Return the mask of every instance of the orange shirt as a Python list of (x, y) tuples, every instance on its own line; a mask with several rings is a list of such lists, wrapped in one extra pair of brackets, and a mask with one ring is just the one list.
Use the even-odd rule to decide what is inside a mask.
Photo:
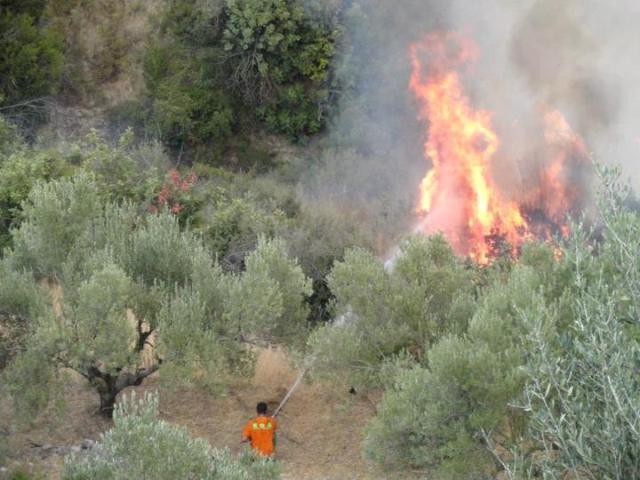
[(252, 448), (253, 448), (262, 455), (272, 455), (274, 451), (274, 437), (278, 424), (275, 418), (261, 415), (249, 420), (245, 426), (242, 433), (243, 437), (250, 439)]

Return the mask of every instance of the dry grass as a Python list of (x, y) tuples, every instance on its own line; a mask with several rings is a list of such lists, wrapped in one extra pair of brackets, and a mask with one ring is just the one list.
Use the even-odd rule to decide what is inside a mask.
[(138, 97), (144, 87), (141, 64), (142, 55), (153, 28), (153, 19), (162, 7), (164, 0), (49, 0), (49, 16), (56, 29), (62, 33), (66, 41), (67, 73), (70, 81), (81, 95), (84, 105), (93, 108), (97, 106), (108, 107)]
[[(397, 475), (386, 476), (370, 468), (361, 458), (360, 447), (362, 429), (373, 413), (372, 403), (366, 398), (350, 394), (344, 389), (338, 390), (327, 385), (303, 382), (299, 389), (295, 392), (280, 415), (281, 432), (279, 436), (277, 454), (286, 480), (368, 480), (389, 478), (398, 479)], [(141, 387), (135, 387), (138, 393), (148, 390), (159, 390), (161, 417), (173, 423), (186, 426), (192, 435), (206, 438), (215, 447), (227, 447), (236, 452), (240, 451), (240, 432), (245, 422), (254, 415), (256, 402), (264, 400), (274, 409), (298, 375), (290, 366), (284, 354), (276, 350), (263, 350), (258, 357), (255, 376), (250, 380), (237, 383), (224, 395), (216, 395), (195, 389), (170, 391), (161, 387), (157, 375), (148, 379)], [(45, 412), (33, 427), (23, 429), (12, 436), (13, 466), (33, 464), (31, 469), (46, 472), (46, 478), (58, 479), (62, 463), (61, 456), (40, 457), (41, 449), (32, 448), (32, 443), (66, 446), (76, 445), (86, 438), (97, 439), (100, 433), (109, 427), (109, 423), (96, 415), (97, 397), (80, 378), (70, 375), (65, 392), (66, 411), (61, 414), (54, 411)], [(0, 412), (0, 422), (7, 419)]]

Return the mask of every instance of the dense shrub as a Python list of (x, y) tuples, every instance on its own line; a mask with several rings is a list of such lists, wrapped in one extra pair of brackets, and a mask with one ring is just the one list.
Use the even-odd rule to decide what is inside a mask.
[(36, 318), (44, 312), (46, 301), (43, 290), (33, 282), (31, 275), (26, 272), (20, 272), (13, 269), (11, 263), (8, 259), (0, 259), (0, 371), (4, 369), (25, 344), (31, 326), (28, 321), (29, 318)]
[(231, 0), (187, 2), (183, 0), (170, 0), (163, 12), (159, 33), (146, 51), (144, 67), (149, 105), (147, 126), (173, 147), (206, 144), (219, 155), (230, 140), (231, 133), (255, 131), (253, 118), (261, 120), (271, 130), (294, 137), (318, 132), (325, 123), (329, 97), (330, 65), (334, 52), (336, 39), (335, 22), (308, 13), (300, 0), (270, 0), (251, 2)]
[(220, 151), (221, 146), (230, 135), (235, 122), (235, 116), (230, 99), (225, 94), (217, 80), (214, 64), (217, 60), (207, 51), (194, 55), (188, 52), (188, 48), (167, 42), (167, 44), (158, 43), (147, 49), (144, 60), (144, 71), (148, 94), (151, 101), (147, 127), (174, 148), (179, 147), (185, 143), (206, 143), (213, 147), (213, 151)]
[(336, 37), (335, 27), (308, 16), (301, 1), (293, 0), (262, 0), (255, 2), (240, 0), (227, 0), (223, 44), (228, 55), (233, 85), (250, 104), (259, 106), (258, 114), (272, 130), (295, 136), (316, 133), (323, 126), (328, 95), (329, 67), (334, 53)]
[(207, 244), (216, 252), (222, 265), (226, 270), (239, 271), (243, 268), (245, 256), (255, 248), (259, 235), (274, 236), (286, 223), (286, 218), (281, 210), (270, 211), (262, 208), (251, 196), (229, 199), (226, 195), (222, 195), (216, 202), (206, 207), (204, 213), (203, 227)]
[(158, 419), (158, 397), (147, 394), (140, 402), (133, 396), (122, 400), (118, 405), (114, 414), (114, 426), (102, 436), (99, 442), (89, 453), (72, 455), (66, 458), (62, 479), (67, 480), (122, 480), (136, 478), (149, 478), (164, 480), (195, 478), (203, 480), (243, 480), (253, 478), (275, 480), (280, 478), (278, 463), (246, 453), (234, 458), (227, 450), (212, 449), (205, 440), (191, 438), (186, 429)]
[(39, 27), (34, 17), (27, 13), (14, 13), (9, 10), (0, 9), (0, 103), (11, 105), (23, 100), (55, 93), (58, 87), (63, 62), (62, 49), (62, 42), (60, 36), (52, 30), (45, 27)]
[(353, 382), (365, 384), (380, 384), (379, 366), (402, 352), (410, 352), (416, 360), (422, 358), (423, 352), (439, 338), (449, 333), (459, 333), (465, 331), (475, 305), (473, 275), (455, 255), (442, 236), (427, 239), (422, 237), (412, 238), (404, 245), (394, 267), (388, 272), (377, 258), (362, 249), (348, 251), (343, 262), (336, 263), (329, 277), (329, 286), (337, 301), (336, 313), (342, 320), (325, 326), (313, 333), (309, 341), (316, 358), (318, 370), (331, 374), (347, 373)]
[(206, 46), (214, 42), (218, 34), (224, 8), (225, 0), (170, 0), (165, 6), (162, 18), (161, 28), (166, 32), (193, 45)]
[(5, 10), (13, 13), (20, 14), (25, 13), (30, 15), (34, 18), (39, 18), (42, 14), (46, 6), (47, 0), (1, 0), (0, 3), (1, 10)]
[[(473, 474), (491, 465), (492, 460), (482, 437), (499, 431), (501, 437), (512, 441), (523, 433), (512, 429), (509, 404), (523, 390), (527, 345), (522, 341), (526, 336), (526, 329), (520, 317), (521, 313), (534, 311), (546, 302), (540, 291), (544, 285), (536, 271), (521, 263), (515, 267), (505, 284), (497, 280), (480, 299), (478, 307), (464, 335), (445, 337), (428, 350), (423, 366), (400, 374), (393, 386), (386, 394), (377, 417), (369, 425), (364, 441), (365, 454), (388, 467), (400, 468), (413, 467), (438, 467), (439, 471), (450, 478), (472, 478)], [(407, 437), (413, 438), (411, 442), (402, 441)]]
[(15, 141), (7, 145), (7, 153), (4, 157), (0, 152), (0, 251), (11, 244), (10, 229), (18, 227), (22, 217), (22, 203), (27, 197), (33, 186), (38, 182), (60, 177), (66, 173), (67, 167), (64, 156), (59, 152), (53, 149), (46, 149), (32, 148)]
[(157, 142), (143, 143), (136, 143), (133, 131), (129, 128), (118, 139), (116, 145), (110, 145), (94, 130), (89, 133), (78, 146), (74, 147), (78, 156), (78, 162), (83, 169), (90, 173), (103, 197), (116, 201), (129, 200), (137, 204), (146, 205), (150, 204), (154, 196), (158, 194), (169, 170), (170, 162), (168, 157), (161, 145)]
[(601, 207), (603, 226), (602, 241), (597, 250), (593, 248), (593, 238), (584, 229), (578, 229), (564, 251), (571, 274), (569, 284), (571, 295), (570, 321), (554, 323), (548, 309), (540, 309), (525, 318), (529, 323), (529, 337), (532, 347), (528, 365), (529, 379), (524, 396), (524, 410), (530, 413), (530, 438), (536, 442), (521, 448), (520, 462), (513, 465), (512, 478), (536, 476), (548, 479), (565, 477), (621, 480), (640, 476), (640, 435), (637, 428), (640, 409), (637, 369), (640, 350), (638, 331), (640, 279), (637, 260), (640, 253), (640, 219), (636, 213), (624, 207), (629, 191), (619, 184), (616, 175), (607, 173)]

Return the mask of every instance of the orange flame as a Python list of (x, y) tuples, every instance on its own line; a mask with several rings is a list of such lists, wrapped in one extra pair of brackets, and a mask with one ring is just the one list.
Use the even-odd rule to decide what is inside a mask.
[[(424, 40), (411, 46), (412, 73), (410, 87), (420, 103), (420, 118), (428, 121), (428, 138), (424, 146), (424, 155), (432, 161), (432, 168), (421, 182), (417, 211), (422, 220), (419, 228), (429, 234), (438, 231), (445, 233), (457, 253), (468, 255), (480, 263), (489, 263), (492, 252), (491, 238), (496, 237), (516, 248), (533, 235), (520, 203), (503, 196), (492, 179), (491, 170), (494, 156), (500, 147), (500, 141), (492, 125), (492, 113), (473, 108), (463, 90), (459, 70), (477, 56), (477, 49), (468, 39), (456, 33), (429, 34)], [(564, 217), (577, 196), (566, 188), (566, 175), (570, 162), (568, 145), (581, 156), (587, 155), (584, 144), (572, 131), (559, 112), (550, 112), (545, 117), (547, 143), (553, 146), (556, 157), (540, 175), (542, 188), (533, 191), (522, 203), (534, 206), (557, 224), (564, 224)]]

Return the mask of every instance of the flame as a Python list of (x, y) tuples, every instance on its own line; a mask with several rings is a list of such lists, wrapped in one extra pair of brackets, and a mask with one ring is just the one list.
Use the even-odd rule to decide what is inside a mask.
[[(516, 249), (526, 240), (535, 236), (549, 238), (555, 229), (565, 235), (569, 233), (564, 224), (566, 215), (580, 193), (567, 187), (569, 173), (576, 158), (583, 159), (586, 155), (586, 149), (582, 141), (571, 129), (559, 111), (548, 111), (544, 117), (546, 142), (552, 154), (551, 159), (540, 172), (540, 184), (518, 202), (502, 194), (492, 178), (492, 167), (495, 155), (500, 150), (500, 140), (492, 124), (492, 114), (488, 111), (474, 108), (465, 94), (459, 72), (478, 56), (478, 50), (468, 39), (457, 33), (429, 34), (423, 40), (410, 47), (412, 70), (410, 88), (420, 103), (419, 118), (428, 122), (428, 134), (423, 153), (432, 163), (432, 168), (421, 182), (417, 212), (421, 218), (420, 229), (428, 233), (439, 231), (444, 233), (458, 253), (468, 255), (479, 263), (489, 263), (498, 242), (507, 243)], [(527, 212), (535, 211), (551, 221), (551, 226), (533, 225), (527, 218)]]

